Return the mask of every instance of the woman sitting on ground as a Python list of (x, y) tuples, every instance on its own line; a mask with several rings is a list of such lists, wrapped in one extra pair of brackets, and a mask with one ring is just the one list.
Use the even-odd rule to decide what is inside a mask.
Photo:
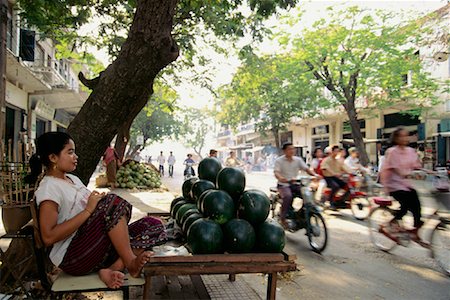
[[(132, 277), (139, 277), (144, 265), (153, 253), (146, 250), (165, 241), (166, 237), (164, 225), (157, 219), (146, 217), (128, 225), (131, 215), (131, 205), (125, 200), (114, 194), (100, 193), (96, 191), (90, 192), (77, 176), (68, 174), (76, 169), (78, 157), (75, 153), (75, 143), (68, 134), (60, 132), (50, 132), (44, 134), (37, 139), (36, 155), (45, 167), (45, 174), (35, 194), (39, 210), (41, 235), (46, 246), (52, 246), (50, 257), (52, 263), (70, 275), (83, 275), (93, 272), (98, 272), (100, 279), (110, 288), (120, 288), (124, 282), (124, 275), (122, 271), (126, 268)], [(40, 173), (41, 167), (31, 172)]]

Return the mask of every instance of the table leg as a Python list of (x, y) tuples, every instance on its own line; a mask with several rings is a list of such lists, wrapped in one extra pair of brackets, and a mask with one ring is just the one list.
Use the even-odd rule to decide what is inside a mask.
[(236, 274), (229, 274), (229, 281), (234, 282), (236, 279)]
[(151, 294), (151, 278), (152, 276), (145, 275), (145, 281), (143, 295), (143, 299), (146, 300), (150, 299), (151, 297), (150, 292)]
[(277, 272), (273, 273), (269, 273), (268, 276), (267, 296), (267, 300), (275, 300), (276, 296), (277, 275)]

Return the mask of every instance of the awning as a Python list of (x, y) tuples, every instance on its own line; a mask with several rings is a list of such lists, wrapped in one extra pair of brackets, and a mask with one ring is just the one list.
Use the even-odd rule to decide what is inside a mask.
[(265, 146), (257, 146), (250, 149), (245, 150), (248, 152), (252, 152), (252, 153), (256, 152), (261, 151), (263, 150)]
[(233, 150), (237, 150), (241, 149), (240, 150), (250, 149), (254, 148), (251, 145), (241, 144), (240, 145), (230, 146), (229, 149)]
[(448, 131), (444, 132), (434, 133), (433, 136), (449, 137), (450, 137), (450, 131)]
[[(367, 139), (365, 138), (363, 139), (364, 143), (374, 143), (386, 141), (389, 139)], [(343, 139), (340, 141), (341, 143), (354, 144), (354, 140), (352, 139)]]

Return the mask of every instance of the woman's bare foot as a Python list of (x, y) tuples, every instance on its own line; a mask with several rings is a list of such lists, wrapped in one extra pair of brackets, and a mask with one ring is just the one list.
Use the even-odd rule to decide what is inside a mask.
[(109, 269), (100, 269), (98, 273), (100, 278), (109, 288), (116, 289), (120, 288), (123, 284), (125, 275), (122, 272)]
[(131, 276), (135, 278), (139, 277), (142, 269), (144, 265), (148, 262), (150, 258), (154, 253), (150, 251), (143, 251), (143, 252), (139, 254), (132, 260), (131, 265), (127, 267), (128, 270)]

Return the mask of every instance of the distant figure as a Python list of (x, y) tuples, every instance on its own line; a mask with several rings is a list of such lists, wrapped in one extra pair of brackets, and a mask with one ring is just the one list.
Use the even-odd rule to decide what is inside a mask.
[(209, 157), (213, 157), (217, 158), (217, 150), (213, 149), (212, 148), (209, 152)]
[(229, 158), (228, 156), (225, 162), (225, 166), (230, 167), (241, 167), (243, 164), (243, 162), (239, 159), (236, 157), (236, 153), (234, 151), (230, 151)]
[(171, 150), (168, 159), (169, 173), (169, 177), (172, 177), (173, 179), (173, 168), (176, 161), (175, 157), (172, 152)]
[(140, 151), (137, 151), (134, 157), (134, 160), (138, 162), (141, 162), (142, 158), (140, 154)]
[(184, 160), (183, 164), (186, 166), (184, 172), (185, 179), (187, 179), (195, 176), (195, 172), (193, 168), (193, 166), (195, 163), (195, 162), (192, 158), (192, 154), (187, 154), (187, 158)]
[(152, 156), (151, 154), (148, 158), (148, 163), (150, 163), (151, 165), (152, 161)]
[(159, 157), (158, 155), (157, 160), (159, 164), (159, 171), (161, 176), (164, 176), (164, 164), (166, 159), (165, 158), (163, 154), (163, 151), (161, 151)]
[(108, 184), (111, 188), (115, 188), (116, 176), (117, 170), (120, 165), (119, 156), (117, 152), (111, 144), (106, 150), (103, 156), (103, 164), (106, 168), (106, 173)]

